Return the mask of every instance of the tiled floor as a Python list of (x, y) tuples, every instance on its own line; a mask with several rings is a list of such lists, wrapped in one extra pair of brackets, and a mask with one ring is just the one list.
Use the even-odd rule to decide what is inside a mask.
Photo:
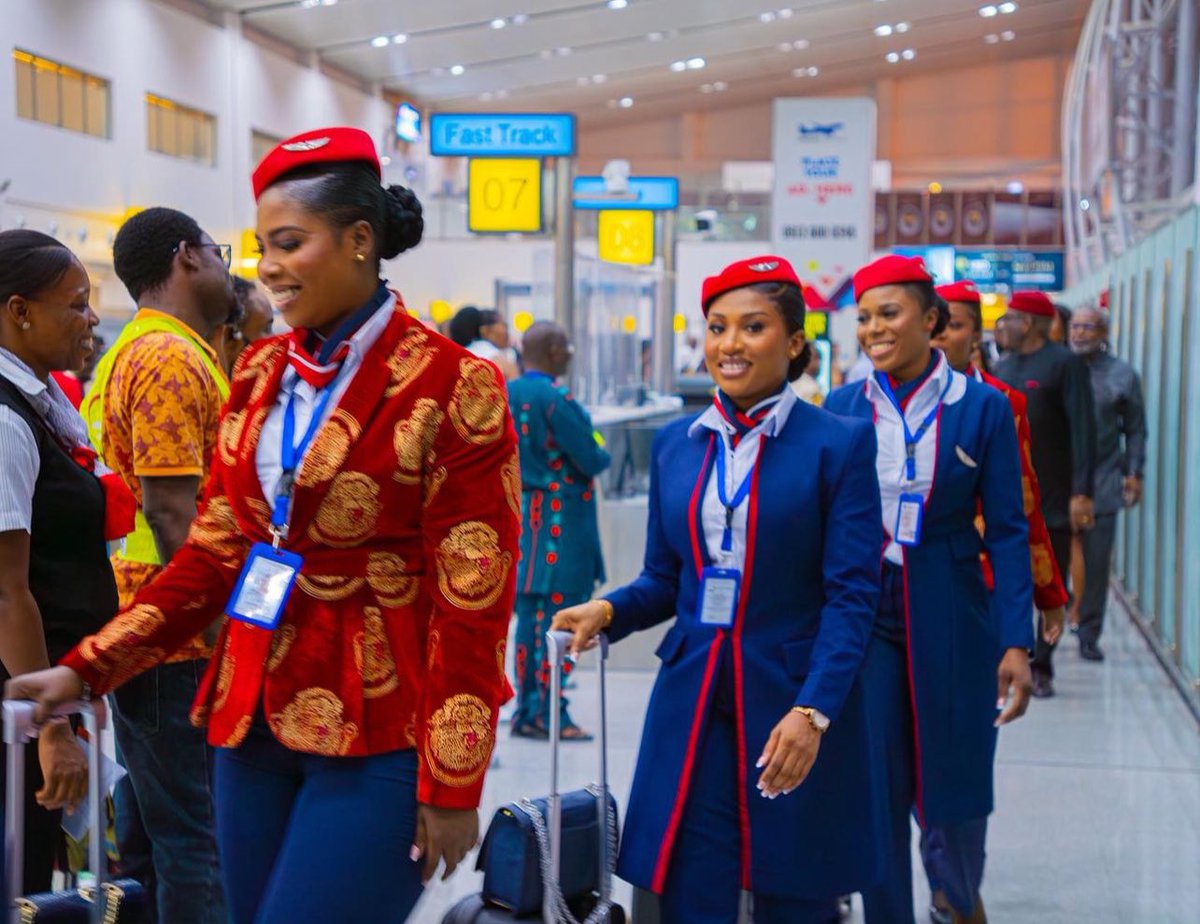
[[(1026, 717), (1002, 733), (997, 772), (997, 810), (992, 820), (984, 894), (991, 921), (1051, 924), (1195, 924), (1200, 920), (1200, 731), (1139, 634), (1123, 615), (1115, 614), (1103, 643), (1109, 659), (1101, 666), (1081, 661), (1073, 637), (1060, 646), (1057, 698), (1035, 703)], [(650, 672), (630, 670), (610, 673), (610, 781), (622, 804), (628, 792), (645, 703), (654, 677)], [(489, 774), (482, 814), (484, 825), (499, 803), (546, 791), (548, 766), (546, 745), (502, 736), (498, 752), (500, 765)], [(415, 924), (436, 924), (453, 901), (479, 888), (479, 873), (462, 870), (448, 882), (432, 885), (412, 919)], [(594, 777), (595, 750), (587, 744), (563, 745), (563, 784), (570, 789)], [(581, 724), (594, 729), (594, 671), (579, 672), (572, 708)], [(919, 909), (928, 898), (920, 877), (916, 888)], [(619, 896), (627, 904), (630, 888), (622, 883)]]

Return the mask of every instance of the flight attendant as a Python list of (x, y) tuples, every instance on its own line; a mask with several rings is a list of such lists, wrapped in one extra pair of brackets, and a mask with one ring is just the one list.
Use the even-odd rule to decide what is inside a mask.
[(662, 919), (670, 924), (735, 924), (741, 890), (752, 891), (757, 924), (801, 924), (837, 920), (836, 895), (869, 885), (880, 870), (874, 796), (883, 786), (870, 761), (859, 669), (877, 603), (879, 551), (883, 543), (870, 423), (839, 418), (797, 399), (788, 383), (801, 375), (809, 359), (803, 333), (804, 301), (794, 269), (779, 256), (763, 256), (730, 265), (703, 284), (702, 307), (706, 317), (705, 360), (718, 388), (713, 407), (660, 429), (653, 445), (647, 545), (643, 572), (633, 583), (598, 600), (560, 611), (552, 625), (574, 631), (577, 651), (603, 630), (611, 640), (675, 619), (657, 651), (662, 665), (649, 703), (617, 868), (624, 879), (661, 895)]
[[(945, 890), (961, 921), (983, 920), (977, 897), (983, 871), (986, 819), (993, 807), (992, 776), (997, 727), (1024, 714), (1030, 694), (1029, 649), (1033, 646), (1031, 572), (1018, 445), (1010, 405), (999, 392), (954, 371), (930, 342), (947, 325), (946, 303), (934, 292), (933, 281), (920, 258), (887, 256), (860, 270), (853, 279), (858, 306), (858, 340), (876, 370), (866, 381), (831, 393), (826, 406), (836, 413), (874, 422), (879, 446), (876, 463), (886, 537), (879, 608), (862, 675), (873, 740), (888, 777), (889, 863), (882, 883), (862, 893), (869, 924), (906, 924), (914, 921), (909, 816), (914, 811), (922, 830), (939, 832), (939, 848), (929, 856), (931, 875)], [(988, 596), (978, 558), (981, 550), (988, 552), (998, 592)], [(974, 524), (979, 508), (986, 524), (982, 539)]]
[(358, 129), (332, 128), (305, 133), (278, 145), (254, 171), (261, 279), (293, 333), (247, 346), (235, 368), (204, 503), (182, 550), (128, 608), (66, 655), (59, 666), (10, 681), (8, 696), (38, 700), (41, 715), (54, 704), (105, 693), (166, 657), (212, 620), (226, 616), (192, 715), (216, 747), (215, 792), (221, 865), (234, 924), (405, 920), (441, 860), (448, 876), (478, 838), (477, 805), (494, 741), (498, 707), (511, 693), (504, 672), (504, 647), (514, 597), (520, 489), (515, 437), (499, 372), (415, 321), (379, 278), (379, 264), (418, 244), (423, 228), (420, 203), (403, 187), (383, 188), (374, 142)]

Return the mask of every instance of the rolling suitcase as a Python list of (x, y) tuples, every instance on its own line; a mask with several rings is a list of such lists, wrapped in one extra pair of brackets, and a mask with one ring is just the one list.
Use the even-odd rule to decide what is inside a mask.
[(146, 893), (137, 881), (126, 879), (107, 882), (102, 815), (104, 804), (100, 786), (101, 731), (105, 725), (106, 713), (103, 702), (70, 704), (57, 710), (56, 715), (82, 714), (88, 738), (88, 777), (90, 837), (88, 851), (88, 867), (95, 877), (95, 885), (21, 897), (24, 860), (25, 761), (24, 746), (37, 735), (33, 720), (34, 705), (28, 702), (4, 701), (3, 706), (3, 736), (6, 749), (7, 768), (5, 822), (6, 895), (10, 897), (4, 924), (134, 924), (141, 920), (146, 904)]
[[(476, 868), (485, 871), (483, 892), (461, 900), (443, 917), (443, 924), (497, 924), (519, 920), (549, 924), (625, 924), (626, 912), (610, 900), (619, 837), (616, 806), (608, 790), (605, 664), (608, 654), (608, 639), (601, 635), (598, 654), (600, 712), (599, 723), (600, 780), (588, 788), (564, 794), (559, 793), (559, 709), (550, 709), (551, 783), (549, 796), (532, 800), (526, 799), (504, 806), (494, 816), (481, 847)], [(561, 688), (562, 667), (571, 639), (571, 633), (547, 632), (551, 679), (550, 702), (558, 704)], [(564, 871), (563, 854), (570, 855), (571, 866)], [(564, 884), (572, 894), (564, 896)], [(569, 829), (564, 836), (564, 817)]]

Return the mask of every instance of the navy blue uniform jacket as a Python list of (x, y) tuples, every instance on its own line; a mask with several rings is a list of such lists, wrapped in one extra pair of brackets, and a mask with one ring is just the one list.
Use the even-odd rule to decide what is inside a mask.
[[(614, 607), (611, 639), (676, 618), (658, 650), (662, 663), (647, 711), (619, 860), (619, 875), (637, 885), (661, 893), (686, 799), (736, 800), (741, 820), (742, 887), (768, 894), (821, 897), (851, 892), (874, 882), (879, 868), (875, 797), (881, 782), (869, 761), (865, 710), (857, 677), (877, 607), (882, 532), (873, 429), (866, 423), (839, 418), (798, 401), (780, 434), (762, 440), (747, 510), (746, 565), (735, 624), (729, 631), (700, 624), (698, 610), (699, 573), (710, 562), (700, 520), (702, 498), (720, 443), (708, 429), (688, 434), (694, 416), (671, 422), (660, 431), (653, 445), (647, 545), (643, 572), (634, 582), (608, 596)], [(833, 720), (810, 775), (793, 794), (766, 801), (758, 792), (756, 762), (773, 728), (795, 704), (816, 707)], [(691, 779), (725, 657), (730, 659), (738, 734), (738, 792), (691, 792)]]
[[(917, 816), (922, 825), (948, 825), (987, 816), (993, 809), (993, 767), (996, 738), (997, 667), (1005, 649), (1033, 647), (1033, 588), (1017, 437), (1010, 405), (1002, 392), (953, 372), (954, 383), (922, 447), (934, 445), (933, 482), (926, 502), (920, 546), (904, 548), (904, 560), (908, 662), (916, 742)], [(838, 388), (826, 401), (827, 410), (870, 421), (876, 416), (867, 381)], [(988, 597), (979, 558), (980, 548), (986, 548), (994, 569), (996, 592)], [(980, 503), (985, 524), (982, 541), (974, 520)]]

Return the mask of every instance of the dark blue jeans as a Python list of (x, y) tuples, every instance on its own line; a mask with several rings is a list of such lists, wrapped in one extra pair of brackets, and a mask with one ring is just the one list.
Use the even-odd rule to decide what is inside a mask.
[(290, 750), (276, 740), (260, 716), (239, 748), (216, 750), (216, 800), (223, 875), (234, 924), (323, 924), (334, 921), (397, 924), (406, 920), (423, 892), (419, 863), (409, 858), (416, 827), (417, 755), (412, 749), (365, 757), (320, 757)]
[(228, 920), (219, 871), (212, 789), (213, 753), (202, 730), (191, 726), (188, 715), (207, 662), (193, 661), (162, 665), (137, 676), (115, 692), (114, 733), (123, 765), (130, 773), (115, 790), (117, 843), (121, 852), (120, 873), (140, 880), (154, 900), (146, 921), (164, 924), (225, 924)]

